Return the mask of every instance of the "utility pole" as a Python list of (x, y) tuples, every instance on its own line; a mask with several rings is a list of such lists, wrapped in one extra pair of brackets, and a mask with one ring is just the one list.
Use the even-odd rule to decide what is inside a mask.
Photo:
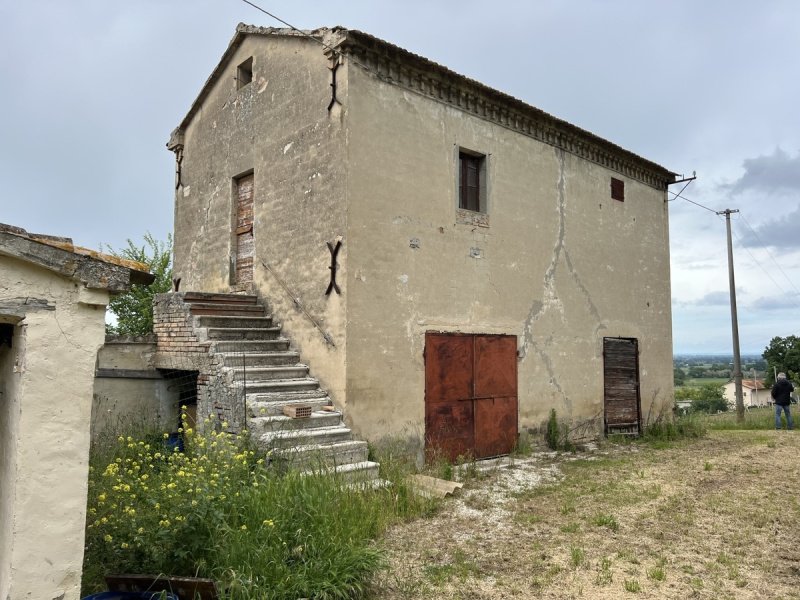
[(735, 282), (733, 262), (732, 240), (731, 233), (730, 214), (739, 212), (739, 210), (725, 209), (727, 210), (717, 212), (716, 215), (725, 215), (726, 219), (728, 264), (729, 276), (730, 297), (734, 363), (733, 370), (733, 375), (735, 386), (735, 392), (737, 416), (737, 421), (741, 423), (744, 419), (744, 407), (742, 389), (742, 380), (741, 361), (739, 343), (738, 318), (736, 304)]

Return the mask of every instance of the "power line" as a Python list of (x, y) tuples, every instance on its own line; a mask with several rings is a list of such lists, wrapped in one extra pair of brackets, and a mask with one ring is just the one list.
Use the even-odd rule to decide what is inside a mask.
[[(800, 291), (794, 284), (776, 260), (774, 256), (760, 238), (757, 233), (742, 214), (740, 212), (740, 217), (747, 227), (757, 239), (760, 248), (765, 251), (772, 261), (775, 266), (798, 295), (800, 295)], [(748, 252), (756, 263), (782, 292), (785, 291), (772, 278), (768, 271), (766, 271), (750, 252), (747, 247), (737, 235), (737, 240)]]
[[(320, 39), (311, 35), (307, 32), (298, 28), (254, 3), (249, 0), (241, 0), (246, 4), (265, 14), (294, 31), (306, 37), (315, 42), (334, 55), (338, 57), (343, 56), (341, 52), (326, 44)], [(348, 55), (349, 61), (372, 73), (380, 78), (380, 74), (354, 58), (353, 56)]]
[(679, 198), (697, 206), (715, 214), (718, 212), (710, 208), (699, 203), (689, 199), (681, 195), (682, 189), (679, 193), (673, 192), (668, 190), (669, 193), (674, 195), (676, 197), (672, 200)]
[(305, 31), (301, 30), (284, 20), (266, 10), (252, 2), (248, 0), (241, 0), (245, 3), (265, 14), (284, 25), (297, 32), (307, 37), (322, 46), (326, 49), (338, 55), (340, 53), (320, 40), (314, 37)]

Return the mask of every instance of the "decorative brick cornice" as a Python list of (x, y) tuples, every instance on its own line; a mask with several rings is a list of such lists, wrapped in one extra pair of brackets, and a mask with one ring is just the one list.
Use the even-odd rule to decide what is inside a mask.
[(454, 72), (441, 65), (360, 31), (336, 28), (331, 31), (338, 40), (331, 39), (330, 45), (343, 54), (352, 58), (354, 64), (384, 81), (435, 100), (563, 150), (660, 190), (664, 190), (675, 178), (675, 174), (662, 167), (589, 132), (553, 116), (518, 99)]
[(284, 28), (260, 27), (240, 23), (227, 49), (168, 144), (173, 149), (181, 142), (180, 135), (206, 98), (212, 85), (220, 76), (228, 61), (247, 35), (251, 35), (303, 39), (319, 44), (321, 51), (330, 56), (337, 54), (352, 58), (351, 62), (383, 81), (422, 95), (558, 148), (660, 190), (666, 190), (667, 185), (675, 180), (675, 173), (585, 130), (553, 116), (518, 99), (464, 76), (428, 59), (363, 32), (339, 27), (302, 31)]

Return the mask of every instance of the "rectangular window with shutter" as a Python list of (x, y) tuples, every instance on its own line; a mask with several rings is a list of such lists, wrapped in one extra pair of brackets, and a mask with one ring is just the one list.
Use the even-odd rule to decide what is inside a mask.
[(622, 201), (624, 202), (624, 182), (625, 181), (611, 177), (611, 198), (615, 200)]
[(459, 150), (459, 159), (458, 185), (459, 189), (459, 208), (470, 211), (482, 213), (487, 212), (486, 193), (486, 156), (469, 151)]
[(460, 152), (460, 195), (459, 208), (480, 212), (480, 157), (472, 156)]

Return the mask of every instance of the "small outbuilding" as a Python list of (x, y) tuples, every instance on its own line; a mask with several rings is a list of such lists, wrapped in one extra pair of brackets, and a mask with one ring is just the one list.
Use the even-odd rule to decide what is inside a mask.
[(75, 600), (79, 598), (84, 541), (91, 412), (96, 358), (105, 338), (105, 311), (111, 294), (127, 291), (133, 283), (149, 284), (154, 280), (145, 265), (77, 247), (67, 238), (32, 234), (20, 228), (0, 224), (0, 599)]

